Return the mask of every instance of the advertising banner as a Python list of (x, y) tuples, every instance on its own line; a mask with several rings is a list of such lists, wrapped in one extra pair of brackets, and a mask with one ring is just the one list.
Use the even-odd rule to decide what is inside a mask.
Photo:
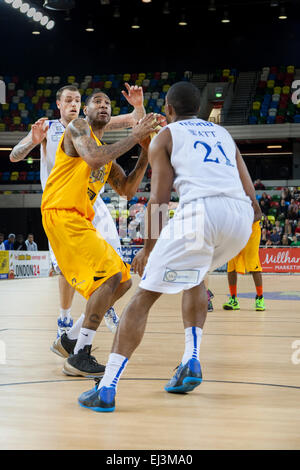
[(0, 279), (6, 279), (8, 278), (9, 268), (9, 252), (7, 251), (2, 251), (1, 249), (0, 254)]
[(9, 278), (21, 278), (44, 277), (48, 277), (51, 270), (51, 266), (50, 255), (49, 251), (9, 251)]
[(263, 272), (266, 273), (300, 273), (300, 249), (296, 247), (284, 247), (280, 248), (260, 248), (259, 254)]

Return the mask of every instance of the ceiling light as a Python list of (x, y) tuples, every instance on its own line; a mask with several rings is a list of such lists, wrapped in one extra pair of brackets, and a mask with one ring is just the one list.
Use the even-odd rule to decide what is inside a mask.
[(37, 22), (40, 22), (43, 16), (44, 15), (40, 12), (36, 12), (33, 17), (33, 20)]
[(40, 31), (32, 31), (32, 34), (35, 35), (39, 35), (40, 33)]
[(94, 32), (94, 29), (93, 24), (91, 20), (89, 20), (88, 23), (87, 28), (86, 26), (85, 31), (90, 32)]
[(73, 0), (45, 0), (43, 6), (45, 8), (53, 10), (69, 10), (75, 7), (75, 1)]
[(143, 3), (151, 3), (152, 0), (142, 0)]
[(287, 17), (286, 12), (284, 7), (281, 7), (280, 9), (280, 13), (278, 17), (278, 18), (283, 20), (286, 19), (287, 19)]
[(27, 16), (30, 18), (32, 18), (36, 12), (36, 9), (32, 7), (33, 8), (30, 8), (27, 12)]
[(139, 29), (140, 27), (139, 23), (137, 18), (135, 16), (133, 23), (131, 27), (133, 29)]
[(216, 11), (215, 0), (210, 0), (208, 7), (208, 11)]
[(270, 149), (277, 149), (282, 148), (282, 145), (268, 145), (267, 148)]
[(225, 11), (223, 17), (221, 21), (223, 23), (229, 23), (230, 21), (229, 16), (227, 11)]
[(21, 12), (25, 14), (29, 10), (30, 6), (28, 3), (23, 3), (20, 9)]
[(50, 20), (46, 26), (46, 29), (49, 30), (53, 29), (53, 28), (55, 24), (56, 23), (52, 20)]
[(14, 0), (5, 0), (6, 3), (9, 4), (13, 3)]
[(22, 0), (14, 0), (12, 4), (12, 7), (16, 9), (20, 8), (22, 5)]
[(44, 26), (48, 23), (49, 19), (48, 16), (43, 16), (41, 20), (40, 19), (40, 23), (43, 27)]
[(186, 18), (184, 13), (183, 15), (182, 13), (180, 21), (179, 20), (178, 25), (182, 26), (186, 26), (187, 24)]
[(6, 147), (8, 148), (3, 147), (5, 148), (0, 148), (0, 151), (11, 151), (12, 149), (12, 147)]

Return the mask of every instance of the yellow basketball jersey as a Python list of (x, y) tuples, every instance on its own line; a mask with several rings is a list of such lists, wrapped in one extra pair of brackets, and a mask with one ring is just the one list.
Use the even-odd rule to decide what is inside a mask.
[[(104, 185), (109, 175), (112, 163), (112, 161), (99, 169), (92, 171), (88, 164), (81, 157), (71, 157), (66, 154), (62, 148), (62, 144), (64, 137), (64, 133), (59, 143), (56, 154), (55, 164), (48, 178), (42, 199), (41, 210), (56, 209), (75, 210), (88, 219), (92, 220), (94, 216), (94, 211), (92, 205), (101, 189)], [(91, 135), (96, 141), (98, 146), (102, 145), (91, 129)]]

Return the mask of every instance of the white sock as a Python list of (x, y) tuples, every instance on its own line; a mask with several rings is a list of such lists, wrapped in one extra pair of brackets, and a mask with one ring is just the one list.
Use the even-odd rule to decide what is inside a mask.
[(203, 330), (201, 328), (197, 327), (189, 327), (185, 329), (185, 349), (183, 357), (181, 362), (183, 365), (187, 363), (189, 359), (190, 359), (194, 358), (199, 360), (200, 344), (201, 344), (202, 334)]
[(91, 345), (93, 341), (96, 331), (84, 328), (81, 328), (79, 334), (74, 350), (74, 354), (77, 354), (79, 350), (83, 349), (86, 345)]
[(64, 309), (60, 308), (60, 317), (63, 322), (64, 318), (67, 318), (67, 322), (69, 322), (71, 318), (71, 316), (70, 311), (71, 313), (71, 308), (67, 309)]
[(80, 330), (82, 326), (85, 316), (85, 314), (83, 313), (76, 322), (71, 329), (67, 332), (67, 336), (68, 338), (73, 340), (78, 338)]
[(106, 365), (105, 373), (100, 383), (99, 384), (98, 389), (104, 386), (107, 387), (112, 387), (116, 388), (119, 380), (126, 367), (128, 360), (126, 357), (116, 353), (110, 353), (108, 361)]

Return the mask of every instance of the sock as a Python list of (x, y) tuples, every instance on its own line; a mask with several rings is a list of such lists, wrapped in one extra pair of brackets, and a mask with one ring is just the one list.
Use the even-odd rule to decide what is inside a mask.
[(237, 285), (229, 285), (229, 288), (231, 297), (237, 297)]
[(71, 329), (67, 332), (67, 336), (68, 338), (73, 340), (78, 338), (80, 330), (82, 326), (85, 316), (85, 314), (83, 313), (76, 322)]
[(64, 309), (60, 308), (60, 318), (63, 322), (64, 318), (67, 318), (67, 322), (69, 322), (71, 318), (71, 313), (70, 315), (71, 309), (72, 308), (66, 309)]
[(189, 327), (185, 329), (185, 349), (183, 357), (181, 362), (183, 365), (187, 363), (189, 359), (194, 358), (199, 360), (200, 345), (202, 337), (202, 333), (203, 331), (201, 328), (197, 327)]
[(261, 286), (256, 286), (257, 297), (258, 295), (259, 297), (263, 296), (263, 287)]
[(125, 356), (115, 353), (110, 353), (108, 361), (106, 365), (105, 373), (102, 379), (99, 384), (98, 389), (104, 386), (109, 387), (117, 388), (117, 385), (120, 378), (126, 367), (128, 360)]
[(79, 334), (74, 350), (74, 354), (77, 354), (79, 350), (83, 349), (86, 345), (91, 345), (93, 341), (96, 331), (84, 328), (81, 328)]

